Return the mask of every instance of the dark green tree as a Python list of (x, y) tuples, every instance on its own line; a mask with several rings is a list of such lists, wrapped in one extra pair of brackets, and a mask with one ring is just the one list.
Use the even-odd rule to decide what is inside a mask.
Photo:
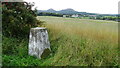
[(30, 28), (35, 27), (39, 24), (43, 23), (42, 22), (37, 20), (36, 18), (37, 14), (37, 11), (36, 10), (32, 10), (32, 7), (35, 5), (30, 3), (24, 2), (3, 2), (2, 5), (2, 28), (3, 36), (14, 37), (28, 37)]

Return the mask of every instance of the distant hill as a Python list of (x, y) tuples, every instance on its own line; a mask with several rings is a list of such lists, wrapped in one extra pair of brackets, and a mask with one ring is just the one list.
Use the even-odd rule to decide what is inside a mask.
[(94, 15), (96, 13), (92, 13), (80, 12), (76, 11), (70, 8), (67, 9), (64, 9), (59, 11), (53, 10), (55, 9), (42, 10), (38, 10), (38, 12), (46, 12), (53, 13), (66, 14), (82, 14), (87, 15), (85, 14)]
[(57, 11), (57, 13), (64, 14), (77, 14), (78, 12), (72, 9), (65, 9), (63, 10)]
[(94, 13), (82, 12), (75, 11), (74, 9), (68, 8), (69, 9), (64, 9), (59, 11), (53, 10), (55, 9), (42, 10), (38, 10), (38, 14), (39, 12), (43, 12), (53, 13), (66, 14), (76, 14), (89, 15), (100, 15), (107, 16), (105, 15), (109, 16), (113, 16), (118, 14), (100, 14)]
[(52, 13), (56, 13), (57, 11), (53, 9), (50, 9), (46, 10), (38, 10), (38, 12), (47, 12)]

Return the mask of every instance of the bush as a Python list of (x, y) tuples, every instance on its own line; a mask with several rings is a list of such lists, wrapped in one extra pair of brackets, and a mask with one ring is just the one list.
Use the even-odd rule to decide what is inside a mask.
[(2, 10), (2, 24), (3, 34), (4, 36), (13, 37), (28, 37), (29, 31), (31, 27), (35, 27), (39, 24), (37, 23), (42, 23), (36, 19), (37, 14), (36, 10), (33, 10), (31, 9), (33, 5), (34, 6), (33, 4), (24, 2), (3, 2), (2, 5), (3, 5)]

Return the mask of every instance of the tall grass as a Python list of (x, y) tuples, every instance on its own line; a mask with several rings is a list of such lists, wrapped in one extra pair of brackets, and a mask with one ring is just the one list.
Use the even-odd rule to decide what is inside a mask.
[(52, 55), (50, 59), (46, 60), (42, 65), (48, 65), (53, 66), (51, 65), (60, 66), (117, 66), (119, 65), (118, 60), (119, 56), (118, 58), (118, 26), (117, 26), (118, 24), (112, 21), (104, 21), (94, 20), (82, 19), (66, 18), (52, 17), (48, 17), (44, 16), (46, 17), (39, 17), (37, 18), (43, 21), (46, 21), (46, 27), (48, 28), (49, 32), (50, 39), (52, 51)]
[(106, 40), (112, 42), (118, 43), (118, 24), (116, 22), (110, 21), (105, 21), (101, 20), (103, 21), (96, 20), (80, 19), (63, 18), (56, 17), (38, 17), (39, 19), (47, 22), (47, 27), (54, 30), (54, 31), (61, 32), (65, 33), (72, 34), (80, 36), (83, 36), (88, 38), (92, 38), (98, 40)]

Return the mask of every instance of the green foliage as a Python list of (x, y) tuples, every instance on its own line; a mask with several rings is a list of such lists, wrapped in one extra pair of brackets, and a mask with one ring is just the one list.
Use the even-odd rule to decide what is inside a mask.
[(40, 24), (41, 22), (36, 19), (36, 10), (31, 10), (32, 6), (34, 5), (26, 2), (19, 2), (21, 3), (17, 2), (3, 2), (2, 5), (3, 5), (2, 10), (2, 24), (3, 34), (4, 36), (13, 37), (28, 37), (29, 31), (30, 28), (33, 27), (37, 26), (39, 22)]
[(28, 43), (28, 39), (22, 39), (18, 38), (20, 39), (16, 38), (14, 38), (8, 37), (10, 38), (6, 37), (3, 37), (2, 40), (3, 40), (2, 45), (2, 50), (3, 54), (14, 55), (16, 54), (20, 56), (24, 56), (24, 55), (28, 54), (28, 48), (27, 47)]
[(24, 39), (18, 38), (20, 39), (17, 38), (3, 37), (3, 41), (2, 46), (3, 44), (2, 53), (3, 51), (2, 60), (3, 66), (41, 66), (43, 62), (49, 58), (50, 56), (47, 57), (42, 59), (38, 59), (35, 57), (28, 55), (28, 45), (27, 47), (28, 43), (28, 39)]
[(41, 64), (42, 60), (37, 59), (34, 57), (29, 56), (28, 53), (28, 46), (25, 45), (28, 45), (28, 39), (13, 38), (3, 37), (3, 45), (2, 43), (3, 47), (3, 52), (2, 50), (3, 54), (2, 58), (3, 64), (3, 66), (37, 66)]
[(42, 60), (36, 59), (34, 57), (26, 55), (27, 56), (23, 57), (12, 55), (3, 55), (3, 65), (6, 66), (37, 66), (41, 64)]
[(2, 5), (3, 6), (2, 9), (2, 29), (3, 33), (2, 38), (2, 46), (3, 62), (3, 66), (29, 66), (34, 65), (34, 66), (39, 64), (40, 61), (39, 60), (32, 57), (28, 56), (28, 37), (30, 29), (30, 28), (38, 26), (39, 25), (40, 27), (43, 22), (37, 20), (36, 18), (37, 14), (36, 16), (36, 10), (31, 10), (31, 9), (33, 5), (33, 4), (28, 3), (24, 2), (3, 2)]

